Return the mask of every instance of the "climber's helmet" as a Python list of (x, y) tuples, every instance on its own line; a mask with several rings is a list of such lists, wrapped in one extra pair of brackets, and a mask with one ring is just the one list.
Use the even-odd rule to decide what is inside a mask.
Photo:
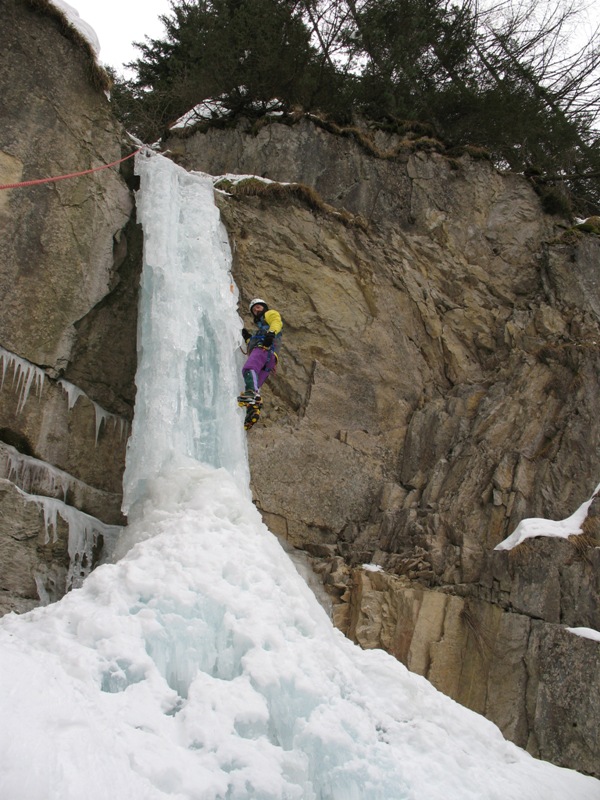
[(253, 310), (256, 305), (263, 305), (263, 313), (268, 310), (268, 305), (263, 299), (259, 298), (255, 298), (250, 302), (249, 307), (250, 313), (254, 314)]

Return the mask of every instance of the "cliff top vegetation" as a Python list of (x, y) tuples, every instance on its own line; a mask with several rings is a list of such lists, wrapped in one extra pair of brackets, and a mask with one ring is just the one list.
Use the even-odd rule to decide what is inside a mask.
[(177, 118), (206, 98), (219, 97), (221, 109), (231, 118), (262, 115), (275, 97), (286, 110), (302, 108), (345, 126), (360, 116), (382, 126), (411, 123), (430, 126), (435, 137), (450, 146), (466, 145), (486, 148), (495, 164), (529, 176), (562, 213), (597, 214), (600, 210), (600, 91), (600, 34), (597, 30), (576, 53), (567, 43), (583, 9), (574, 2), (530, 0), (494, 0), (487, 4), (473, 0), (172, 0), (172, 14), (163, 17), (166, 38), (137, 44), (142, 56), (130, 65), (136, 76), (128, 80), (115, 76), (114, 103), (126, 126), (146, 141), (158, 140)]

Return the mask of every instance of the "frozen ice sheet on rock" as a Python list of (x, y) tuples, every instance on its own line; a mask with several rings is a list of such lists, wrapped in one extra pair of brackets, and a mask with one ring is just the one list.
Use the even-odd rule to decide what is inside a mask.
[(237, 311), (238, 295), (231, 277), (231, 255), (227, 235), (214, 200), (212, 181), (208, 176), (188, 173), (163, 156), (140, 154), (135, 159), (141, 187), (136, 197), (139, 218), (144, 232), (144, 263), (140, 293), (136, 405), (124, 481), (124, 509), (128, 514), (143, 497), (147, 481), (188, 457), (215, 467), (225, 467), (236, 479), (241, 489), (249, 493), (249, 473), (240, 412), (235, 401), (241, 382), (241, 320)]

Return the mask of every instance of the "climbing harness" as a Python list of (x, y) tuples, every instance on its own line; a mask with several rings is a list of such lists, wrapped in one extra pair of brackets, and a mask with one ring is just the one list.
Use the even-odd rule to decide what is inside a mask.
[[(275, 351), (271, 349), (269, 353), (268, 357), (263, 368), (263, 371), (271, 373), (275, 375), (277, 370), (279, 357)], [(274, 363), (272, 367), (271, 364), (272, 361), (271, 356), (274, 356)]]

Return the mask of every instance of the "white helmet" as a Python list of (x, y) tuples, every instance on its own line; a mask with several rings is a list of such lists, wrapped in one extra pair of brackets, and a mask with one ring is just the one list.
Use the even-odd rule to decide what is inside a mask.
[(265, 311), (269, 309), (267, 304), (263, 299), (259, 298), (255, 298), (250, 302), (249, 306), (249, 310), (252, 314), (252, 310), (255, 305), (260, 304), (264, 306)]

